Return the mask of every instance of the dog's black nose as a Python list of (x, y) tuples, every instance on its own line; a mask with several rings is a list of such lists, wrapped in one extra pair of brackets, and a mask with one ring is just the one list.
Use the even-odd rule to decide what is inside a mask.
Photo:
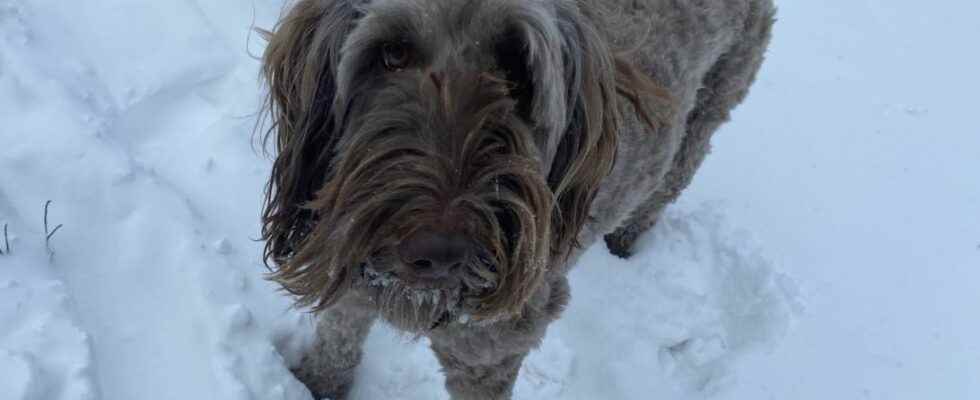
[(427, 229), (421, 229), (405, 238), (396, 248), (404, 267), (410, 275), (424, 279), (440, 279), (448, 277), (454, 269), (459, 267), (470, 257), (471, 247), (469, 240), (464, 236), (453, 233)]

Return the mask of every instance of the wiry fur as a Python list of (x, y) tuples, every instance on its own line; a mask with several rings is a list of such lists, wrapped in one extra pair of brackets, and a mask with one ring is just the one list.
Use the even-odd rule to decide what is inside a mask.
[[(342, 398), (350, 387), (364, 335), (377, 315), (405, 331), (428, 336), (447, 375), (447, 387), (455, 399), (507, 399), (523, 358), (540, 341), (549, 322), (557, 318), (569, 298), (565, 275), (581, 250), (603, 235), (612, 252), (627, 257), (635, 240), (688, 183), (707, 152), (710, 136), (744, 97), (761, 63), (772, 23), (772, 0), (716, 0), (704, 2), (661, 0), (299, 0), (268, 35), (263, 71), (270, 88), (268, 106), (276, 154), (263, 217), (266, 257), (274, 267), (271, 277), (302, 304), (321, 312), (317, 343), (296, 373), (316, 394)], [(413, 233), (431, 226), (448, 227), (470, 239), (479, 250), (466, 260), (455, 285), (422, 288), (406, 284), (396, 273), (395, 245)], [(407, 45), (413, 57), (411, 64), (395, 70), (384, 68), (380, 48), (393, 41)]]

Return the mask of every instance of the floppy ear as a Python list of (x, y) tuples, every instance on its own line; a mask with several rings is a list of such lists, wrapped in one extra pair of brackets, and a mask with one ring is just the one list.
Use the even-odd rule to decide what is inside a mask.
[(265, 107), (271, 123), (264, 139), (266, 143), (274, 136), (276, 155), (270, 180), (267, 184), (262, 236), (266, 242), (265, 261), (281, 264), (290, 258), (315, 224), (316, 217), (312, 211), (303, 207), (320, 187), (329, 168), (338, 128), (333, 106), (336, 89), (335, 77), (341, 48), (357, 14), (350, 0), (300, 0), (280, 21), (272, 32), (261, 32), (269, 42), (262, 59), (262, 74), (269, 86)]
[(556, 198), (556, 207), (553, 218), (555, 245), (553, 251), (560, 259), (568, 256), (573, 248), (578, 247), (577, 237), (588, 216), (589, 210), (602, 181), (612, 169), (616, 158), (618, 133), (622, 125), (620, 100), (624, 99), (633, 106), (639, 117), (651, 129), (657, 129), (665, 121), (664, 110), (657, 110), (652, 107), (668, 104), (670, 95), (648, 76), (634, 67), (632, 63), (609, 47), (588, 17), (572, 6), (558, 8), (563, 45), (563, 60), (567, 105), (567, 124), (553, 160), (548, 180)]

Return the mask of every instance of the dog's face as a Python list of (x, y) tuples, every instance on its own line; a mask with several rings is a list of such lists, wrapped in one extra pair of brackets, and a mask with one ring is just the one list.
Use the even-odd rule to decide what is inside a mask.
[(588, 19), (571, 2), (512, 0), (431, 1), (413, 0), (301, 0), (270, 35), (263, 68), (270, 85), (270, 106), (278, 149), (264, 217), (267, 256), (278, 266), (272, 277), (304, 305), (328, 306), (353, 289), (366, 292), (386, 319), (404, 330), (423, 332), (465, 313), (479, 320), (517, 314), (554, 265), (562, 261), (573, 247), (599, 184), (613, 164), (618, 117), (615, 96), (627, 86), (620, 81), (629, 67), (612, 57)]

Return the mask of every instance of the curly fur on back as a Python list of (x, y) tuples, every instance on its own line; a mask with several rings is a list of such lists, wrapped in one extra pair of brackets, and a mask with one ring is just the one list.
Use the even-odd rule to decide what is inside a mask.
[[(349, 388), (367, 329), (377, 315), (401, 329), (428, 336), (447, 373), (447, 386), (455, 399), (507, 399), (524, 355), (539, 342), (549, 322), (558, 317), (569, 297), (565, 275), (583, 249), (602, 236), (613, 253), (627, 257), (637, 236), (653, 225), (663, 208), (683, 191), (707, 152), (711, 135), (745, 96), (762, 61), (772, 25), (773, 8), (770, 0), (719, 0), (696, 2), (661, 0), (299, 0), (266, 37), (270, 42), (263, 58), (263, 74), (270, 87), (267, 109), (271, 124), (266, 139), (275, 142), (276, 158), (266, 194), (263, 235), (273, 278), (302, 305), (322, 312), (317, 344), (296, 373), (317, 394), (342, 397)], [(389, 271), (399, 262), (392, 249), (411, 233), (434, 225), (465, 234), (480, 250), (465, 261), (459, 286), (422, 290), (408, 286)], [(408, 66), (387, 69), (382, 50), (392, 43), (407, 47), (414, 57)]]

